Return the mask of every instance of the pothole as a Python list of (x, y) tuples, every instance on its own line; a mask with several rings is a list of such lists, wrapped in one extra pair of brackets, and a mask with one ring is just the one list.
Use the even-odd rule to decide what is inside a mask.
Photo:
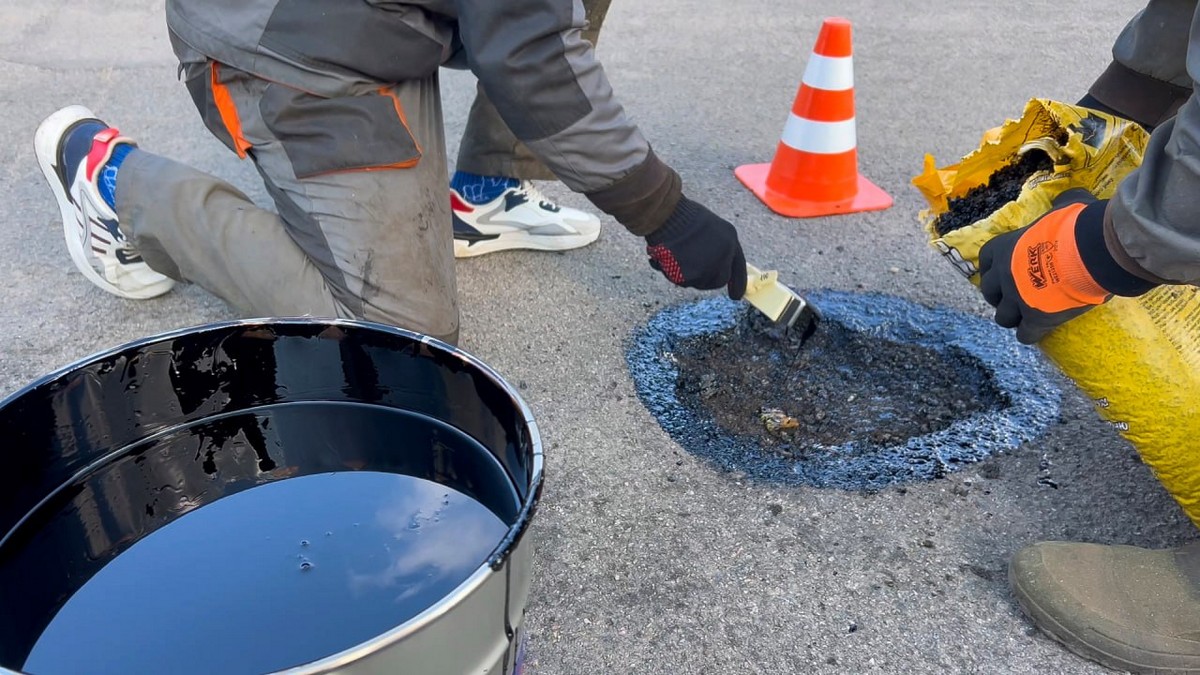
[(673, 352), (679, 372), (676, 393), (682, 404), (714, 419), (721, 427), (735, 434), (755, 438), (760, 445), (786, 457), (802, 456), (858, 440), (877, 445), (888, 445), (945, 429), (956, 420), (981, 411), (997, 412), (1006, 404), (978, 361), (953, 346), (940, 353), (928, 347), (885, 341), (829, 321), (802, 348), (797, 337), (768, 332), (770, 323), (758, 313), (746, 313), (730, 329), (680, 340)]
[(1061, 394), (1039, 354), (985, 319), (943, 308), (931, 308), (892, 296), (825, 291), (807, 294), (826, 316), (821, 328), (802, 348), (796, 336), (779, 334), (748, 306), (718, 298), (669, 308), (652, 317), (632, 342), (626, 356), (640, 397), (668, 433), (686, 450), (726, 469), (768, 482), (872, 490), (897, 482), (936, 478), (1038, 437), (1058, 415)]

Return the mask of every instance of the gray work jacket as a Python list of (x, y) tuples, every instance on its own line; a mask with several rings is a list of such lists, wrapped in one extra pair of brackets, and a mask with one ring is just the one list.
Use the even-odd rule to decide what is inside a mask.
[(1200, 2), (1185, 0), (1166, 2), (1153, 0), (1126, 25), (1113, 47), (1114, 65), (1090, 88), (1097, 98), (1151, 124), (1157, 124), (1139, 167), (1122, 181), (1106, 210), (1105, 235), (1108, 248), (1121, 265), (1134, 274), (1161, 283), (1200, 284), (1200, 100), (1194, 95), (1200, 76)]
[(579, 0), (167, 0), (167, 23), (174, 39), (223, 64), (320, 96), (344, 96), (377, 90), (381, 84), (426, 77), (444, 65), (470, 68), (512, 132), (570, 188), (581, 193), (632, 231), (642, 236), (657, 228), (675, 207), (682, 191), (677, 173), (658, 160), (638, 128), (626, 115), (590, 45), (580, 37), (586, 15)]

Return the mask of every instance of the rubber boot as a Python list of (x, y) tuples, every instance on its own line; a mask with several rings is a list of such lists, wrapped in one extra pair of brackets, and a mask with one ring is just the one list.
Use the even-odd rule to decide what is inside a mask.
[(1136, 673), (1173, 674), (1200, 673), (1200, 540), (1177, 549), (1158, 551), (1126, 546), (1107, 546), (1081, 543), (1041, 542), (1016, 552), (1009, 566), (1010, 584), (1021, 606), (1039, 628), (1073, 652), (1111, 668)]

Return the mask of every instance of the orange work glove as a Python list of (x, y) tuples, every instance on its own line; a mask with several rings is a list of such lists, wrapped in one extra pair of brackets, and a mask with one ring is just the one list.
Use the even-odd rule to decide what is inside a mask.
[(1136, 296), (1151, 290), (1156, 284), (1128, 272), (1118, 264), (1107, 248), (1104, 237), (1104, 214), (1108, 200), (1098, 200), (1086, 190), (1074, 189), (1063, 193), (1054, 201), (1052, 210), (1028, 226), (993, 238), (980, 251), (980, 288), (985, 299), (996, 308), (995, 321), (1001, 326), (1017, 329), (1016, 336), (1021, 343), (1036, 343), (1057, 326), (1109, 300), (1113, 295)]

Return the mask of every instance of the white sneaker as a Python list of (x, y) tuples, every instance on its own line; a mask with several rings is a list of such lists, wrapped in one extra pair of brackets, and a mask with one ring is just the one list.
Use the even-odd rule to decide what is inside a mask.
[(120, 143), (135, 145), (132, 140), (121, 136), (118, 130), (97, 119), (89, 109), (76, 105), (61, 109), (44, 120), (35, 132), (35, 152), (41, 169), (59, 204), (67, 248), (73, 262), (88, 280), (108, 292), (128, 299), (147, 299), (167, 293), (176, 284), (173, 280), (151, 269), (119, 230), (116, 214), (100, 195), (97, 184), (101, 170)]
[(558, 205), (545, 196), (529, 181), (522, 181), (518, 186), (507, 190), (494, 200), (481, 204), (470, 204), (458, 191), (451, 189), (455, 252), (457, 258), (471, 257), (508, 249), (524, 249), (558, 251), (583, 247), (597, 240), (601, 227), (599, 217), (577, 209)]

